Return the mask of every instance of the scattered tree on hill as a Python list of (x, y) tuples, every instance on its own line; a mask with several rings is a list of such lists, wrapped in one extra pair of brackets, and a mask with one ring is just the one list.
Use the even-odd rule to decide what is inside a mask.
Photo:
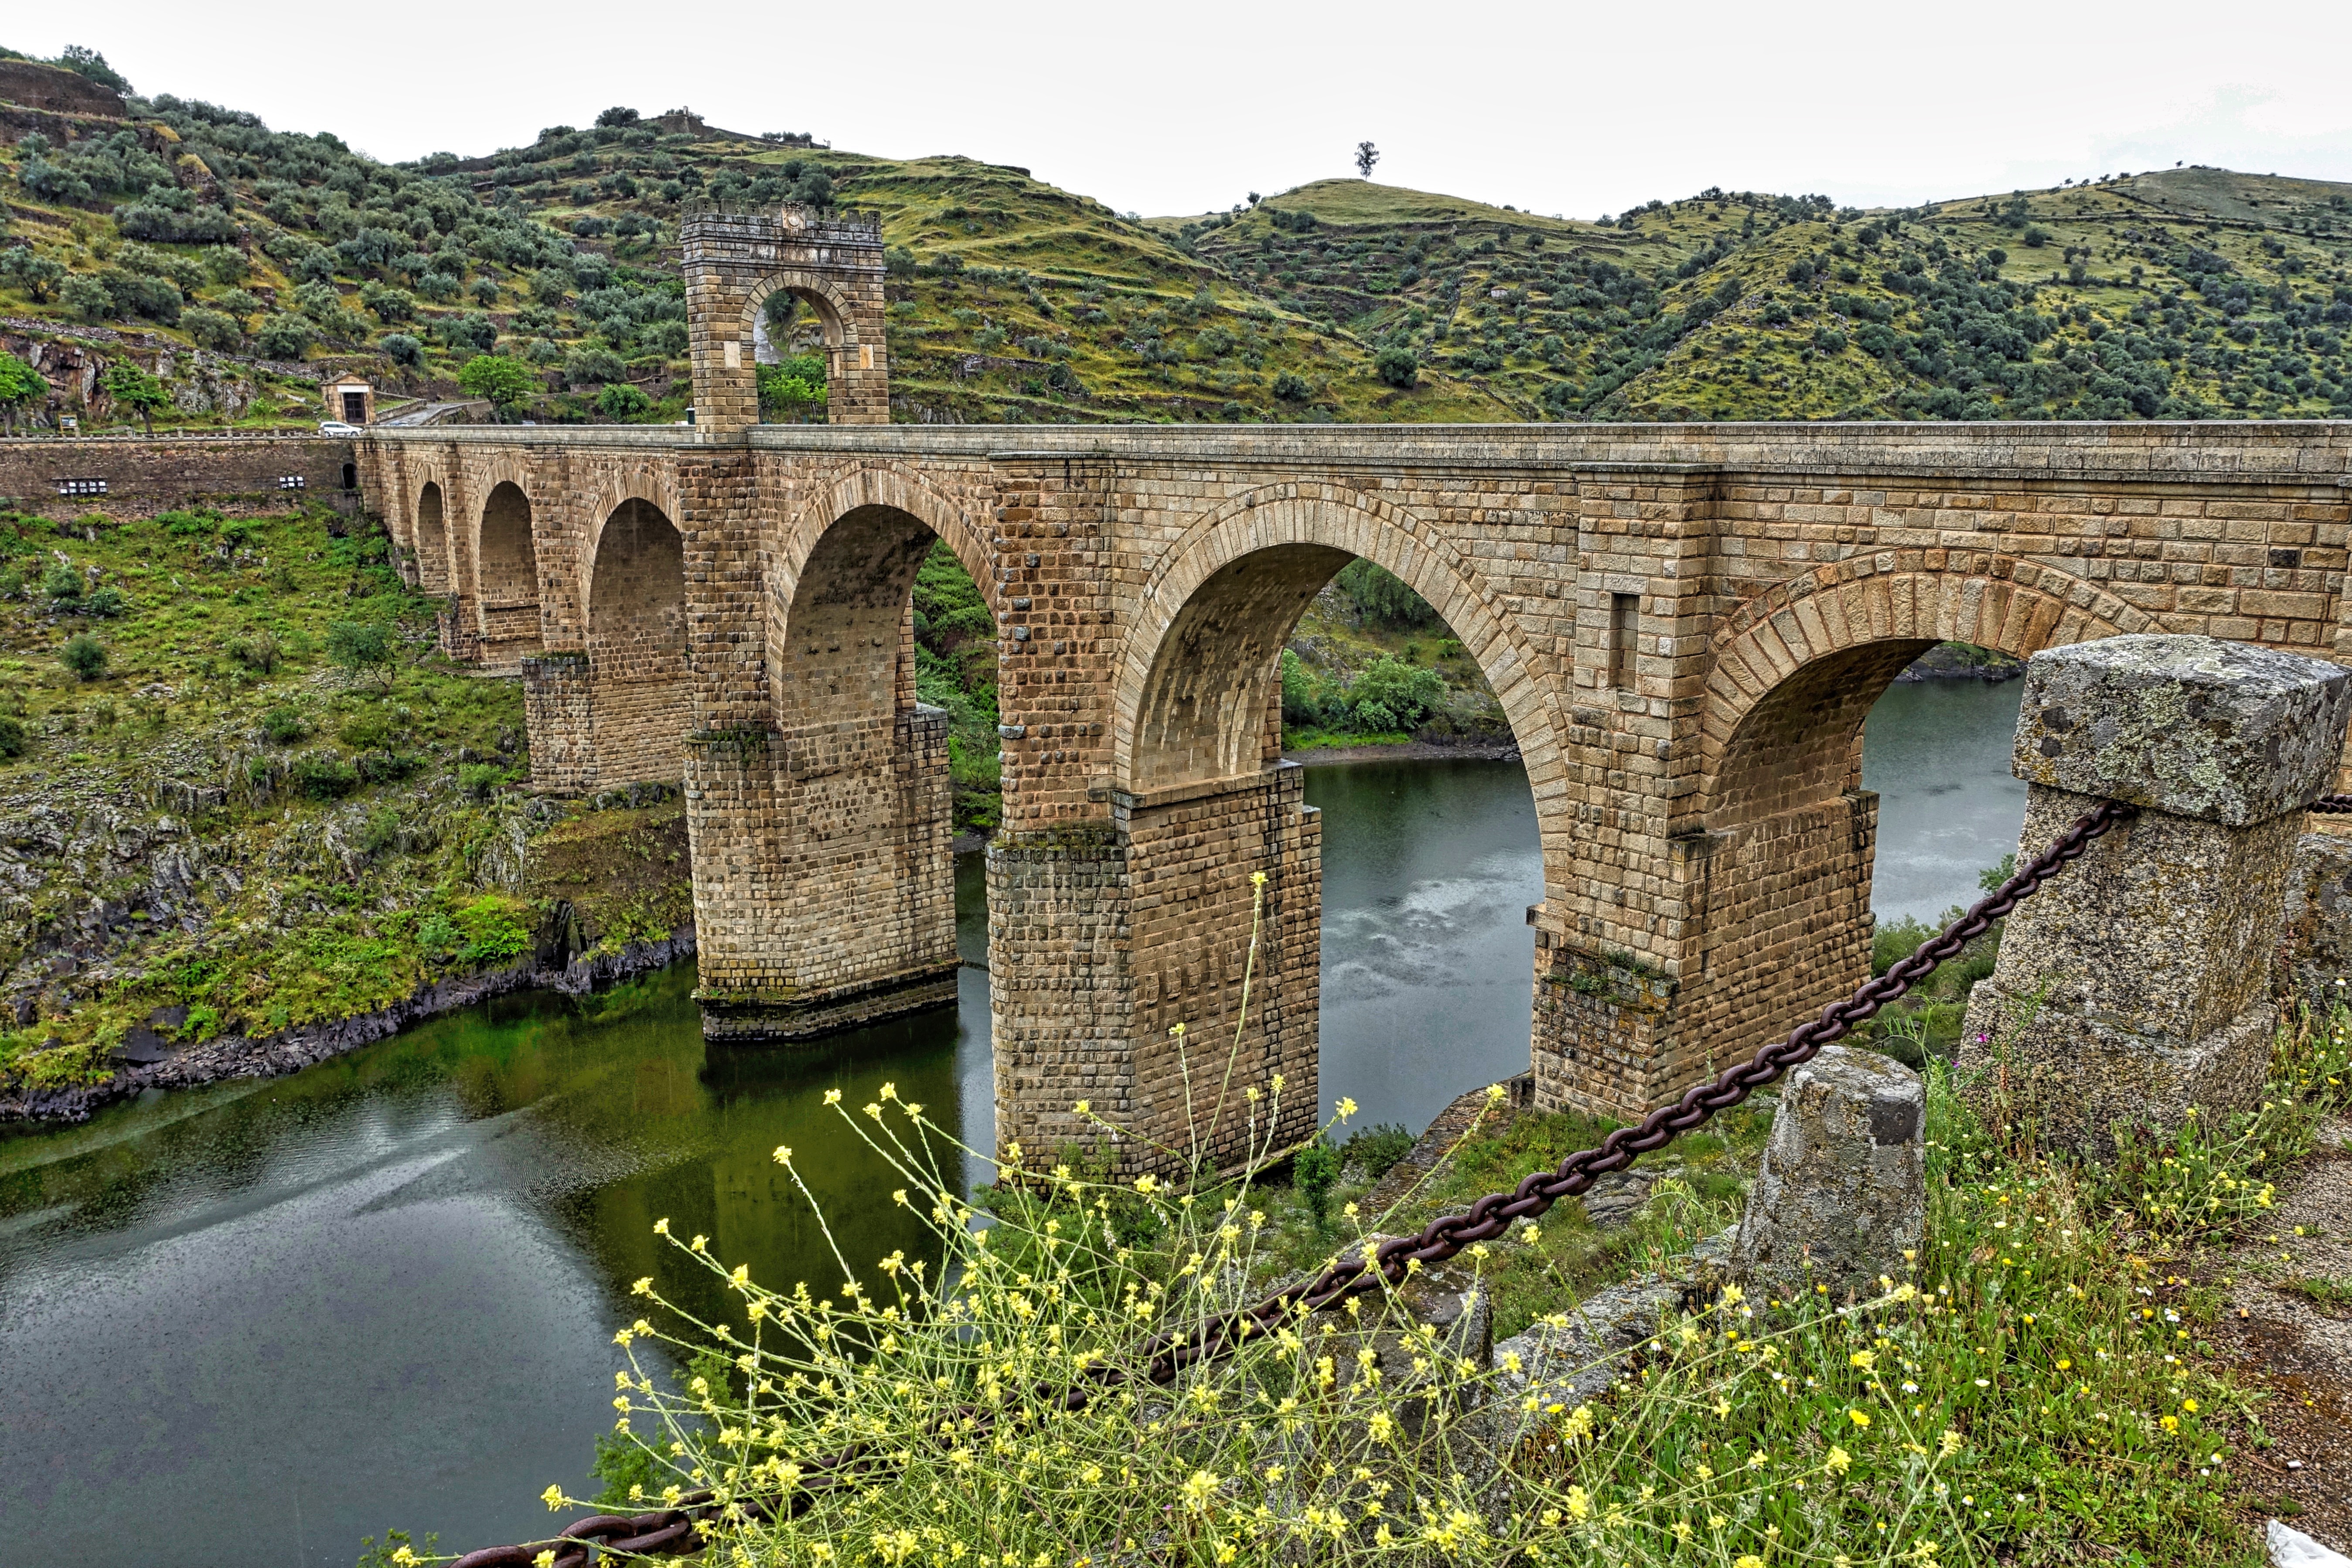
[(640, 388), (623, 383), (605, 384), (598, 399), (598, 409), (606, 418), (617, 421), (626, 421), (641, 417), (652, 408), (652, 400)]
[(120, 405), (138, 412), (148, 435), (152, 435), (152, 416), (156, 411), (172, 405), (171, 396), (156, 377), (132, 364), (118, 363), (107, 370), (103, 384), (106, 391)]
[(6, 429), (12, 437), (16, 432), (17, 414), (21, 406), (37, 398), (45, 398), (49, 390), (47, 381), (22, 360), (4, 350), (0, 350), (0, 417), (5, 417)]
[(641, 117), (638, 111), (633, 108), (615, 106), (601, 111), (596, 118), (595, 125), (600, 128), (625, 128), (636, 125)]
[(110, 657), (104, 644), (88, 633), (78, 633), (67, 641), (61, 652), (61, 658), (66, 668), (84, 682), (96, 681), (106, 673)]
[(1355, 163), (1360, 177), (1369, 181), (1373, 168), (1381, 159), (1381, 154), (1372, 142), (1367, 140), (1359, 143), (1355, 155)]
[(522, 403), (532, 392), (536, 380), (527, 366), (515, 360), (488, 353), (479, 353), (458, 371), (458, 384), (469, 396), (488, 399), (503, 415)]
[(130, 81), (109, 65), (102, 53), (80, 45), (68, 45), (52, 63), (127, 95), (133, 91)]
[(47, 302), (68, 274), (63, 263), (36, 252), (28, 246), (18, 246), (0, 253), (0, 279), (23, 291), (36, 303)]
[(326, 641), (329, 659), (356, 679), (363, 675), (373, 675), (383, 684), (390, 683), (394, 651), (390, 632), (382, 623), (344, 621), (331, 625)]
[(1416, 385), (1419, 365), (1417, 357), (1412, 348), (1400, 344), (1391, 344), (1380, 349), (1375, 359), (1375, 369), (1381, 381), (1393, 387), (1407, 389)]

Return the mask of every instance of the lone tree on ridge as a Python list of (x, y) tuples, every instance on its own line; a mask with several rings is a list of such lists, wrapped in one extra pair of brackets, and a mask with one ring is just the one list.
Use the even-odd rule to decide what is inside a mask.
[(1355, 162), (1361, 178), (1369, 180), (1373, 168), (1380, 159), (1381, 154), (1373, 142), (1368, 140), (1360, 142), (1355, 153)]

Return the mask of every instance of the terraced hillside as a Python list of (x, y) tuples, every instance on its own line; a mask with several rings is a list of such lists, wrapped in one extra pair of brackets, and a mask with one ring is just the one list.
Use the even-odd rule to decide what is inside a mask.
[(1570, 223), (1352, 181), (1323, 181), (1234, 213), (1163, 225), (1180, 245), (1296, 309), (1339, 317), (1364, 340), (1412, 352), (1425, 367), (1459, 375), (1538, 416), (1559, 418), (2148, 417), (2301, 416), (2352, 412), (2342, 337), (2351, 320), (2352, 185), (2180, 168), (2084, 185), (1874, 213), (1836, 208), (1828, 199), (1711, 191), (1684, 201), (1651, 203), (1606, 225)]
[[(2192, 168), (1895, 211), (1858, 212), (1821, 197), (1710, 191), (1585, 223), (1353, 180), (1328, 180), (1215, 215), (1142, 220), (1005, 166), (950, 156), (893, 160), (618, 109), (482, 158), (440, 153), (404, 167), (369, 162), (334, 137), (271, 132), (256, 116), (170, 97), (117, 99), (100, 84), (35, 63), (1, 59), (0, 186), (0, 342), (37, 365), (45, 385), (16, 384), (11, 415), (41, 421), (280, 424), (310, 411), (309, 386), (323, 370), (358, 367), (401, 396), (492, 395), (509, 416), (551, 420), (680, 418), (688, 397), (675, 226), (687, 203), (707, 196), (851, 205), (880, 214), (890, 257), (896, 413), (908, 421), (2294, 416), (2349, 409), (2341, 334), (2352, 319), (2352, 186)], [(822, 362), (805, 356), (811, 323), (772, 321), (771, 418), (820, 417)]]

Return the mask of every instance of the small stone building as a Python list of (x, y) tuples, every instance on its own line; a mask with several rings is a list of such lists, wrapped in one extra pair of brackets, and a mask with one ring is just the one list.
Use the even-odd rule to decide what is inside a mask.
[(325, 418), (363, 426), (373, 424), (374, 404), (372, 384), (355, 375), (346, 372), (324, 383), (320, 388)]

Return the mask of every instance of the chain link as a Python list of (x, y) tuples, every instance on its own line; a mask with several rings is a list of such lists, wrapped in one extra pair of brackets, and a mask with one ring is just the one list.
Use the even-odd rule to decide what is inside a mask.
[[(1460, 1213), (1438, 1217), (1416, 1236), (1386, 1240), (1369, 1258), (1344, 1259), (1312, 1280), (1214, 1319), (1181, 1335), (1159, 1335), (1139, 1343), (1127, 1367), (1098, 1367), (1091, 1373), (1098, 1389), (1071, 1389), (1060, 1400), (1067, 1412), (1086, 1409), (1099, 1390), (1138, 1378), (1158, 1385), (1292, 1317), (1328, 1310), (1354, 1296), (1402, 1284), (1412, 1268), (1448, 1261), (1473, 1246), (1499, 1238), (1518, 1220), (1536, 1217), (1747, 1099), (1898, 1000), (2086, 852), (2093, 840), (2138, 814), (2136, 805), (2104, 800), (1958, 920), (1881, 975), (1742, 1062), (1591, 1148), (1570, 1154), (1554, 1169), (1531, 1173), (1512, 1190), (1487, 1194)], [(672, 1509), (632, 1516), (600, 1515), (576, 1521), (549, 1542), (483, 1549), (458, 1558), (452, 1568), (527, 1568), (552, 1552), (551, 1568), (585, 1568), (596, 1545), (611, 1552), (681, 1554), (702, 1549), (698, 1526), (720, 1507), (707, 1489), (682, 1497)], [(769, 1500), (740, 1500), (734, 1506), (754, 1521), (799, 1513), (824, 1490), (875, 1470), (876, 1460), (848, 1453), (809, 1466), (794, 1492)], [(2352, 795), (2330, 795), (2312, 804), (2315, 812), (2352, 814)]]

